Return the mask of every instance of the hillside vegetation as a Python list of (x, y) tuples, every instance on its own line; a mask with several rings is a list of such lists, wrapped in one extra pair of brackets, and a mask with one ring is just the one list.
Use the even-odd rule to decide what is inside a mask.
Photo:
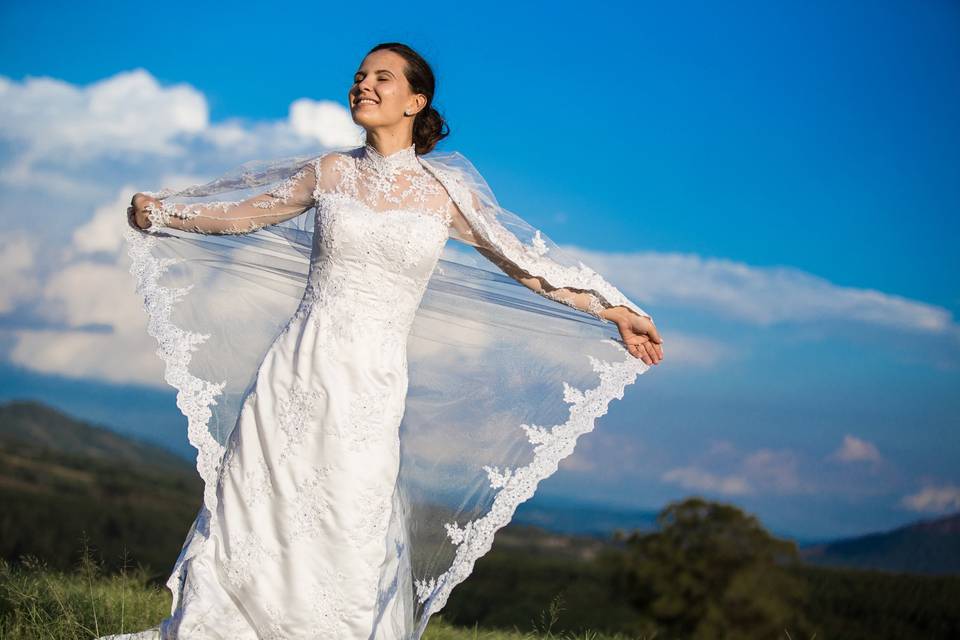
[[(603, 538), (562, 534), (514, 522), (497, 533), (493, 550), (478, 561), (471, 577), (453, 591), (444, 610), (432, 618), (427, 637), (435, 640), (541, 638), (644, 638), (693, 640), (799, 638), (858, 640), (959, 638), (960, 634), (960, 576), (938, 576), (816, 566), (806, 562), (794, 544), (771, 535), (756, 518), (734, 506), (694, 497), (668, 505), (656, 517), (655, 527)], [(199, 505), (202, 486), (191, 464), (163, 450), (75, 420), (37, 403), (13, 403), (0, 407), (0, 543), (0, 638), (84, 638), (151, 627), (169, 613), (171, 601), (164, 584)], [(947, 531), (927, 523), (925, 540), (952, 541)], [(894, 536), (896, 549), (910, 549), (902, 531)], [(869, 539), (874, 551), (885, 544)]]

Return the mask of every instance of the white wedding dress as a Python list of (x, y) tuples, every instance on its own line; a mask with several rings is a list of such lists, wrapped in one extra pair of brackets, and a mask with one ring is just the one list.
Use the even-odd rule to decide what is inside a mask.
[(210, 524), (212, 534), (186, 567), (181, 611), (164, 625), (168, 637), (233, 640), (315, 638), (372, 639), (381, 565), (388, 561), (386, 539), (399, 462), (399, 430), (407, 384), (405, 339), (422, 294), (447, 239), (453, 207), (439, 183), (428, 181), (411, 148), (383, 158), (371, 146), (357, 159), (334, 155), (320, 172), (317, 232), (307, 290), (299, 310), (267, 354), (228, 445), (218, 488), (218, 512)]
[[(150, 215), (158, 227), (180, 218), (202, 233), (246, 233), (317, 208), (307, 283), (297, 310), (267, 352), (246, 395), (216, 474), (214, 510), (197, 515), (170, 580), (176, 584), (172, 614), (153, 630), (108, 638), (150, 638), (200, 640), (310, 639), (363, 640), (399, 640), (413, 637), (415, 595), (411, 589), (389, 587), (410, 572), (394, 551), (406, 531), (397, 490), (401, 456), (399, 431), (408, 390), (407, 338), (427, 286), (449, 237), (477, 246), (471, 230), (443, 185), (419, 161), (412, 146), (385, 157), (370, 146), (322, 155), (266, 195), (244, 204), (167, 205)], [(603, 307), (591, 293), (553, 291), (552, 298), (593, 314)]]

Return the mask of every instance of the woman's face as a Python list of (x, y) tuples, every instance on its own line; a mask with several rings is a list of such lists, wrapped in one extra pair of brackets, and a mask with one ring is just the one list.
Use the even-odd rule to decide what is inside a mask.
[[(403, 57), (389, 50), (378, 50), (366, 56), (354, 76), (354, 83), (349, 91), (348, 96), (352, 117), (355, 123), (366, 129), (395, 125), (407, 119), (412, 127), (413, 117), (426, 103), (426, 96), (413, 93), (404, 73), (406, 62)], [(404, 116), (405, 110), (410, 116)]]

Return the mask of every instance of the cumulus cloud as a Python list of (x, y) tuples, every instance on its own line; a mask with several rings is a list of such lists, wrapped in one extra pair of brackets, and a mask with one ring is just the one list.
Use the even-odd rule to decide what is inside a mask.
[(148, 71), (139, 69), (120, 73), (85, 86), (79, 86), (51, 77), (27, 77), (21, 83), (0, 76), (0, 136), (24, 144), (25, 150), (22, 157), (33, 159), (63, 152), (72, 160), (81, 160), (92, 155), (124, 153), (178, 154), (180, 148), (173, 142), (177, 134), (196, 134), (209, 127), (208, 107), (204, 95), (185, 83), (163, 88)]
[(607, 276), (625, 290), (630, 292), (641, 305), (645, 303), (654, 308), (661, 304), (691, 307), (714, 312), (759, 326), (768, 326), (780, 323), (824, 320), (873, 324), (960, 338), (960, 329), (953, 320), (951, 312), (945, 308), (870, 289), (840, 286), (820, 277), (786, 266), (758, 267), (727, 259), (706, 258), (693, 254), (647, 252), (627, 253), (605, 253), (568, 246), (563, 249)]
[(607, 431), (601, 429), (593, 432), (580, 439), (573, 454), (560, 462), (560, 468), (568, 472), (585, 473), (595, 481), (623, 479), (623, 470), (636, 466), (646, 448), (634, 433), (624, 434)]
[(939, 486), (927, 485), (916, 493), (904, 497), (901, 501), (902, 506), (913, 511), (931, 513), (942, 513), (960, 510), (960, 487), (952, 484)]
[(742, 466), (744, 475), (750, 479), (752, 484), (761, 488), (767, 492), (785, 493), (801, 491), (804, 487), (798, 472), (798, 460), (796, 454), (788, 450), (775, 450), (764, 448), (748, 454), (743, 459)]
[(132, 163), (149, 158), (154, 165), (164, 159), (231, 163), (231, 159), (291, 155), (316, 149), (317, 143), (326, 147), (350, 146), (362, 140), (362, 129), (353, 123), (346, 108), (333, 101), (300, 98), (292, 104), (286, 120), (247, 123), (237, 119), (211, 124), (206, 97), (193, 86), (183, 83), (165, 86), (144, 68), (125, 71), (83, 86), (48, 77), (28, 77), (19, 82), (0, 76), (0, 136), (16, 153), (0, 169), (0, 182), (11, 188), (31, 188), (40, 186), (69, 193), (84, 192), (84, 180), (79, 176), (95, 162)]
[[(155, 342), (146, 332), (146, 316), (129, 274), (123, 234), (126, 227), (124, 212), (135, 191), (199, 183), (247, 160), (323, 152), (323, 148), (350, 146), (362, 142), (362, 130), (353, 123), (347, 109), (336, 102), (303, 98), (291, 103), (287, 119), (250, 122), (237, 119), (211, 124), (208, 103), (202, 92), (185, 83), (164, 86), (145, 69), (133, 69), (81, 86), (54, 78), (29, 76), (18, 82), (0, 75), (0, 139), (8, 149), (0, 159), (0, 186), (5, 192), (4, 216), (26, 199), (33, 214), (22, 229), (7, 229), (0, 237), (0, 265), (6, 274), (0, 292), (0, 313), (15, 314), (16, 321), (9, 323), (8, 360), (36, 371), (120, 382), (164, 384)], [(29, 223), (42, 216), (47, 241), (42, 244)]]
[(75, 254), (93, 254), (98, 253), (117, 254), (121, 249), (124, 243), (124, 231), (127, 227), (123, 223), (123, 214), (130, 202), (129, 194), (137, 192), (133, 186), (124, 186), (112, 200), (105, 204), (96, 208), (92, 218), (74, 230), (70, 248), (74, 252), (68, 252), (64, 257), (68, 259)]
[(831, 456), (834, 459), (843, 462), (880, 462), (882, 458), (876, 446), (868, 441), (861, 439), (849, 434), (846, 434), (841, 445)]
[(330, 101), (317, 101), (304, 98), (294, 101), (290, 106), (288, 119), (292, 130), (301, 136), (316, 140), (321, 144), (327, 147), (351, 146), (359, 143), (362, 132), (352, 121), (350, 114), (340, 104)]
[(694, 467), (682, 467), (669, 470), (661, 475), (661, 481), (678, 485), (689, 490), (723, 494), (732, 496), (753, 493), (753, 489), (745, 478), (735, 475), (719, 475)]
[(84, 259), (67, 265), (55, 271), (45, 283), (38, 297), (38, 328), (23, 328), (16, 331), (14, 343), (8, 357), (10, 361), (26, 368), (45, 373), (104, 380), (119, 383), (137, 383), (156, 386), (163, 378), (161, 362), (155, 354), (156, 346), (154, 339), (147, 334), (145, 314), (124, 261), (119, 254), (110, 262), (96, 262)]
[(804, 493), (812, 491), (812, 486), (800, 475), (800, 459), (797, 453), (788, 449), (761, 448), (750, 451), (740, 450), (729, 441), (713, 441), (696, 459), (689, 464), (669, 469), (660, 476), (661, 481), (691, 490), (734, 496), (755, 494), (776, 495)]
[(26, 232), (15, 230), (0, 235), (0, 270), (3, 274), (3, 284), (0, 288), (0, 313), (8, 313), (21, 301), (27, 298), (38, 285), (38, 281), (34, 273), (35, 261), (35, 242)]

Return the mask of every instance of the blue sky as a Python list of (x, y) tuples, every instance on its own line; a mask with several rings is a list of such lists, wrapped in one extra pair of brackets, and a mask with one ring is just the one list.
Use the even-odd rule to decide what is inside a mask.
[[(368, 47), (383, 40), (407, 41), (431, 61), (439, 78), (437, 105), (449, 119), (453, 134), (441, 146), (470, 157), (504, 204), (583, 256), (651, 313), (676, 355), (643, 377), (571, 464), (542, 486), (547, 492), (652, 508), (692, 492), (735, 501), (780, 530), (811, 537), (865, 532), (960, 508), (958, 365), (960, 361), (958, 231), (960, 179), (960, 6), (944, 2), (820, 2), (657, 3), (307, 4), (296, 6), (176, 4), (134, 6), (6, 3), (0, 9), (0, 75), (5, 78), (0, 140), (0, 227), (7, 239), (3, 264), (23, 275), (0, 296), (0, 397), (37, 397), (126, 430), (175, 434), (177, 411), (163, 388), (119, 385), (81, 357), (36, 356), (37, 323), (78, 340), (77, 322), (96, 323), (95, 307), (62, 298), (70, 283), (45, 272), (53, 263), (104, 249), (77, 246), (72, 232), (118, 202), (122, 188), (148, 189), (158, 174), (226, 167), (283, 147), (257, 133), (257, 124), (286, 122), (296, 100), (343, 102), (351, 75)], [(204, 116), (187, 126), (168, 113), (169, 139), (131, 124), (144, 149), (114, 131), (98, 135), (97, 104), (84, 90), (137, 70), (155, 81), (156, 101), (123, 113), (140, 122), (183, 87), (185, 112)], [(169, 151), (170, 141), (228, 123), (259, 136), (254, 147), (221, 147), (208, 166)], [(54, 78), (60, 111), (30, 78)], [(123, 92), (105, 90), (115, 111)], [(95, 334), (110, 346), (110, 329)]]

